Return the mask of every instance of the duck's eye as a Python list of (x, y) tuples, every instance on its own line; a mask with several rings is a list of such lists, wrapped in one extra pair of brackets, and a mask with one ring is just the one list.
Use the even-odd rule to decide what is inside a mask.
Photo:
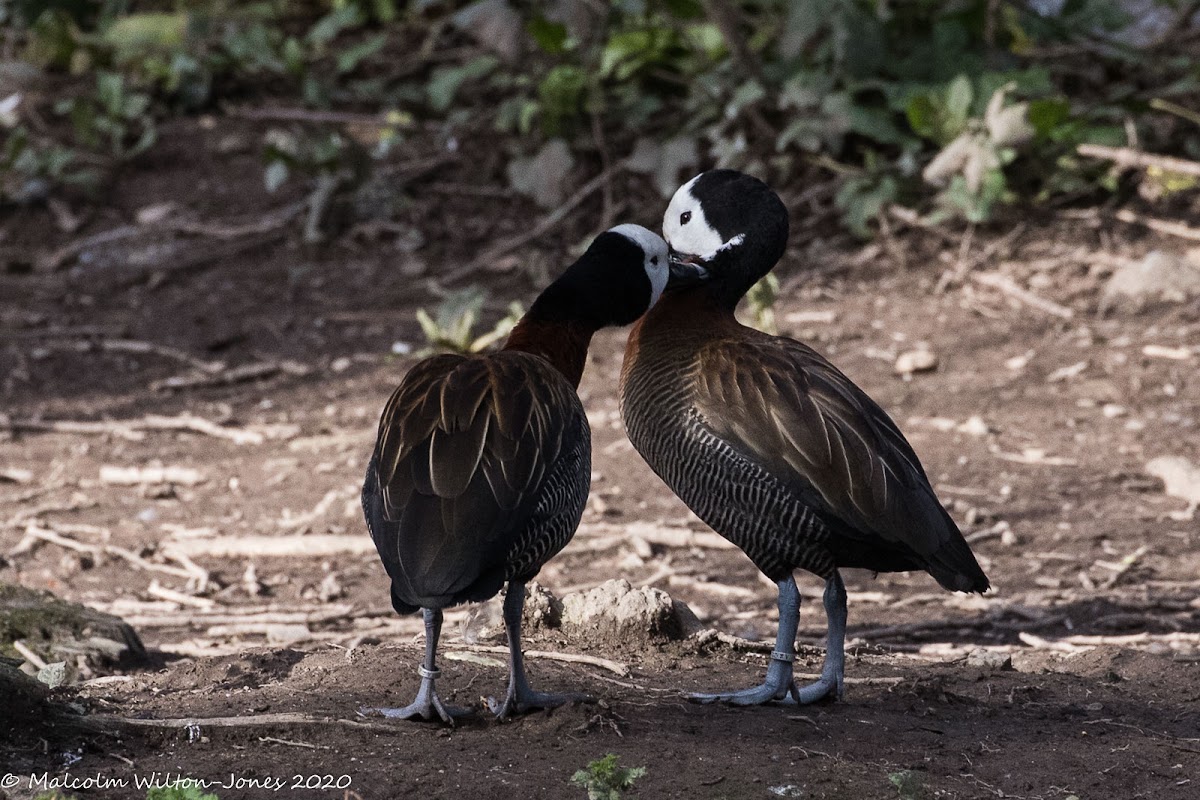
[(650, 259), (650, 263), (653, 265), (657, 266), (659, 262), (659, 259), (657, 255), (655, 255)]
[(692, 216), (691, 211), (684, 211), (680, 216), (680, 224), (685, 225), (689, 222)]

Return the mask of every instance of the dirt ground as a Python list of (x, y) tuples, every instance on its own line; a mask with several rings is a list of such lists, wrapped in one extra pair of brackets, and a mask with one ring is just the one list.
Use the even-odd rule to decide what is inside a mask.
[[(597, 700), (498, 724), (483, 714), (457, 728), (360, 720), (359, 705), (405, 703), (416, 689), (420, 623), (391, 614), (385, 577), (366, 540), (356, 496), (381, 405), (415, 356), (392, 354), (394, 343), (423, 344), (413, 311), (438, 304), (438, 274), (470, 260), (482, 245), (526, 228), (539, 212), (500, 190), (478, 191), (490, 174), (457, 162), (404, 183), (388, 225), (360, 226), (320, 250), (297, 246), (295, 232), (245, 248), (231, 231), (301, 197), (265, 195), (256, 154), (215, 155), (217, 132), (174, 136), (128, 175), (78, 233), (62, 233), (47, 210), (19, 210), (0, 223), (0, 471), (0, 577), (122, 615), (140, 632), (154, 663), (56, 691), (102, 718), (177, 720), (176, 727), (117, 726), (103, 732), (43, 720), (0, 747), (8, 797), (30, 797), (29, 774), (66, 777), (84, 798), (144, 797), (132, 782), (179, 775), (211, 781), (219, 797), (583, 797), (569, 776), (606, 752), (648, 770), (630, 796), (730, 798), (1196, 798), (1200, 788), (1200, 527), (1144, 468), (1157, 455), (1200, 460), (1200, 310), (1194, 302), (1099, 314), (1099, 286), (1116, 263), (1183, 245), (1095, 218), (1047, 219), (972, 234), (910, 229), (865, 246), (805, 224), (807, 205), (793, 207), (796, 231), (775, 310), (780, 330), (809, 342), (836, 362), (898, 420), (977, 553), (995, 588), (982, 598), (946, 594), (927, 576), (850, 573), (850, 652), (846, 701), (803, 708), (708, 708), (681, 700), (680, 691), (747, 686), (761, 678), (765, 656), (711, 638), (622, 642), (535, 630), (528, 647), (613, 659), (620, 670), (531, 658), (530, 673), (540, 688), (591, 692)], [(742, 555), (702, 537), (657, 538), (654, 532), (706, 531), (645, 467), (622, 435), (615, 391), (625, 332), (598, 335), (581, 390), (594, 434), (594, 495), (577, 539), (541, 573), (540, 582), (559, 596), (617, 577), (661, 588), (688, 604), (706, 627), (754, 641), (774, 636), (774, 592)], [(521, 266), (554, 269), (591, 228), (580, 220), (486, 269), (488, 325), (512, 298), (528, 303), (536, 288)], [(448, 700), (471, 704), (504, 688), (503, 659), (462, 647), (464, 609), (447, 616), (441, 686)], [(44, 259), (69, 243), (132, 223), (138, 210), (169, 201), (221, 231), (154, 233), (87, 243), (47, 270)], [(816, 580), (802, 576), (801, 671), (819, 670), (824, 622)], [(186, 481), (125, 486), (100, 481), (102, 466), (194, 469)], [(661, 205), (628, 180), (621, 217), (656, 227)], [(189, 415), (223, 425), (224, 434), (135, 428), (148, 417)], [(224, 538), (255, 536), (289, 543), (285, 555), (216, 553)], [(937, 356), (937, 369), (902, 379), (892, 369), (898, 355), (921, 344)], [(1055, 305), (1048, 312), (969, 276), (1002, 275)], [(37, 430), (44, 421), (106, 422), (94, 429)], [(987, 667), (967, 655), (981, 648), (1012, 657)], [(254, 363), (263, 377), (243, 381), (227, 370)], [(162, 382), (197, 374), (202, 384), (172, 388)], [(118, 340), (173, 349), (136, 353)], [(227, 718), (257, 716), (259, 724), (226, 727)], [(600, 200), (573, 216), (597, 220)], [(409, 253), (414, 229), (426, 244)]]

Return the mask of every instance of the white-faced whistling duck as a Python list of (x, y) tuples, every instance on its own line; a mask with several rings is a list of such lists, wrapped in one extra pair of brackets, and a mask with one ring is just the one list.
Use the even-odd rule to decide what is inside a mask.
[(441, 355), (419, 362), (407, 374), (384, 408), (361, 497), (368, 527), (390, 580), (392, 605), (401, 614), (424, 610), (426, 647), (418, 695), (406, 708), (368, 710), (392, 718), (440, 718), (452, 726), (454, 715), (468, 711), (445, 706), (436, 693), (436, 651), (444, 607), (491, 598), (508, 582), (503, 609), (510, 654), (510, 678), (505, 701), (488, 703), (500, 719), (529, 709), (553, 707), (571, 698), (531, 691), (523, 670), (520, 630), (526, 583), (571, 539), (581, 518), (590, 484), (590, 431), (577, 391), (592, 334), (602, 327), (631, 324), (657, 300), (668, 279), (667, 246), (659, 236), (640, 226), (625, 224), (600, 234), (586, 252), (539, 296), (498, 353), (478, 355)]
[[(785, 251), (789, 228), (787, 208), (769, 186), (750, 176), (727, 169), (699, 174), (675, 193), (664, 216), (663, 232), (671, 251), (671, 276), (662, 299), (630, 332), (622, 373), (621, 404), (628, 436), (647, 463), (702, 520), (743, 550), (778, 587), (779, 631), (764, 685), (749, 690), (691, 696), (698, 701), (750, 705), (779, 700), (807, 703), (843, 692), (846, 593), (838, 568), (855, 567), (880, 572), (926, 570), (946, 589), (982, 593), (990, 584), (956, 525), (939, 502), (914, 451), (886, 413), (839, 370), (803, 343), (744, 327), (735, 320), (734, 308), (746, 292), (773, 268)], [(828, 619), (827, 651), (820, 680), (798, 689), (792, 676), (800, 598), (792, 572), (799, 567), (825, 579), (824, 605)]]

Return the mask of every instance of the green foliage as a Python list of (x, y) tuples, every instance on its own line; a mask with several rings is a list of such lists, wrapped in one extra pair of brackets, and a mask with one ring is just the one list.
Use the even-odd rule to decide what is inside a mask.
[(198, 784), (184, 781), (180, 782), (187, 785), (163, 787), (155, 787), (148, 790), (146, 800), (220, 800), (216, 794), (203, 792)]
[(578, 770), (571, 778), (571, 783), (586, 790), (589, 800), (620, 800), (622, 793), (632, 788), (636, 780), (644, 776), (647, 771), (645, 767), (627, 768), (618, 765), (618, 755), (611, 753), (589, 763), (585, 769)]
[(157, 140), (157, 129), (153, 118), (148, 112), (151, 101), (150, 95), (131, 90), (123, 76), (114, 72), (101, 71), (96, 74), (95, 94), (61, 101), (54, 106), (57, 113), (68, 116), (72, 123), (77, 141), (86, 148), (104, 152), (117, 160), (127, 160), (148, 149)]
[(768, 334), (776, 335), (779, 333), (773, 307), (779, 296), (780, 286), (778, 279), (773, 273), (769, 273), (759, 281), (746, 293), (747, 307), (753, 327)]
[[(196, 0), (175, 4), (132, 4), (124, 0), (9, 0), (0, 4), (22, 56), (43, 69), (79, 76), (84, 90), (57, 104), (74, 131), (71, 140), (31, 137), (25, 125), (5, 124), (10, 140), (0, 146), (0, 199), (45, 196), (44, 188), (97, 179), (95, 155), (119, 163), (153, 146), (163, 116), (210, 107), (216, 95), (271, 94), (283, 105), (313, 108), (399, 109), (412, 120), (435, 120), (450, 132), (469, 120), (533, 140), (565, 139), (577, 150), (594, 150), (596, 130), (620, 129), (604, 145), (615, 155), (631, 141), (696, 143), (694, 163), (743, 168), (782, 184), (812, 176), (814, 165), (834, 171), (841, 182), (835, 201), (844, 224), (858, 236), (870, 236), (888, 205), (902, 202), (935, 219), (986, 221), (1015, 201), (1035, 202), (1114, 191), (1114, 171), (1075, 155), (1080, 143), (1127, 144), (1132, 129), (1145, 149), (1200, 157), (1200, 128), (1189, 124), (1200, 104), (1200, 75), (1187, 48), (1139, 49), (1108, 35), (1131, 22), (1118, 0), (1069, 0), (1058, 15), (1043, 16), (1015, 0), (926, 0), (890, 3), (865, 0), (736, 0), (736, 36), (709, 18), (699, 0), (633, 0), (578, 4), (569, 15), (547, 4), (510, 4), (519, 53), (497, 57), (490, 29), (462, 30), (459, 5), (391, 0), (321, 0), (305, 4)], [(306, 132), (314, 144), (268, 150), (266, 181), (275, 188), (299, 171), (326, 183), (347, 161), (346, 131)], [(1191, 188), (1169, 176), (1150, 177), (1161, 197)], [(372, 154), (377, 160), (404, 140), (398, 126)], [(1157, 0), (1174, 14), (1184, 7), (1176, 0)], [(534, 152), (537, 140), (512, 149)]]
[(926, 795), (921, 776), (917, 773), (907, 770), (903, 770), (888, 774), (889, 781), (896, 789), (900, 800), (922, 800)]
[(427, 355), (434, 352), (445, 351), (467, 354), (480, 352), (507, 337), (524, 313), (520, 304), (515, 302), (510, 304), (507, 315), (497, 322), (493, 329), (476, 337), (474, 330), (487, 295), (486, 291), (475, 284), (463, 289), (449, 293), (438, 307), (435, 318), (424, 309), (419, 309), (415, 315), (426, 338), (427, 346), (421, 353)]

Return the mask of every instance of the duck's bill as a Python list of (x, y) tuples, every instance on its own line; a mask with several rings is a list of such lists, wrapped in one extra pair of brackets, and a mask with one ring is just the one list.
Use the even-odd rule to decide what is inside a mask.
[(668, 287), (691, 285), (705, 281), (710, 277), (710, 272), (700, 257), (681, 253), (671, 250), (669, 256), (669, 274)]

